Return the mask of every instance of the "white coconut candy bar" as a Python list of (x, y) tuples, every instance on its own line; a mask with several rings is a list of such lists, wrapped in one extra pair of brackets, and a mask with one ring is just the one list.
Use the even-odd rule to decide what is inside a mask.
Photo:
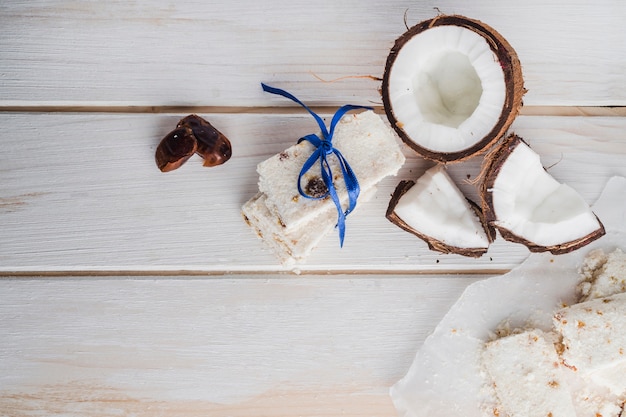
[(576, 414), (563, 369), (559, 365), (560, 360), (552, 343), (544, 332), (534, 329), (495, 340), (486, 344), (482, 357), (483, 365), (491, 378), (496, 395), (500, 404), (499, 415), (507, 415), (511, 417), (546, 416), (559, 417), (572, 417)]
[[(336, 126), (332, 140), (333, 146), (340, 151), (356, 175), (362, 192), (370, 188), (387, 176), (396, 174), (406, 160), (399, 147), (399, 139), (395, 133), (383, 120), (380, 116), (369, 110), (356, 114), (346, 114)], [(320, 200), (309, 199), (300, 195), (297, 186), (299, 175), (303, 165), (314, 151), (314, 147), (307, 140), (295, 145), (259, 164), (257, 168), (259, 176), (259, 191), (265, 194), (267, 208), (279, 217), (287, 232), (297, 230), (312, 219), (321, 215), (337, 218), (337, 208), (330, 197)], [(320, 176), (319, 162), (317, 162), (302, 179), (301, 184), (304, 191), (310, 194), (321, 193), (326, 190)], [(329, 155), (329, 160), (334, 176), (334, 184), (344, 209), (347, 207), (348, 196), (339, 165), (334, 155)]]
[(592, 300), (577, 304), (561, 309), (555, 313), (553, 322), (556, 330), (562, 334), (565, 350), (562, 355), (565, 365), (570, 367), (600, 386), (606, 387), (615, 395), (621, 396), (626, 395), (626, 331), (626, 292), (607, 297)]
[(255, 230), (257, 234), (268, 246), (275, 254), (284, 265), (291, 265), (300, 262), (310, 255), (311, 251), (319, 242), (333, 227), (330, 222), (323, 222), (314, 226), (315, 233), (303, 229), (294, 231), (292, 233), (286, 234), (278, 217), (270, 212), (266, 205), (266, 197), (264, 193), (259, 193), (242, 206), (242, 213), (248, 224)]
[[(266, 205), (267, 198), (265, 194), (259, 193), (242, 206), (242, 214), (249, 225), (256, 231), (258, 236), (263, 240), (276, 255), (283, 264), (292, 265), (300, 262), (309, 256), (312, 251), (319, 243), (335, 226), (337, 221), (336, 216), (322, 213), (304, 225), (300, 229), (287, 233), (278, 216), (270, 211)], [(360, 201), (365, 202), (372, 198), (376, 191), (376, 187), (372, 187), (361, 194)]]

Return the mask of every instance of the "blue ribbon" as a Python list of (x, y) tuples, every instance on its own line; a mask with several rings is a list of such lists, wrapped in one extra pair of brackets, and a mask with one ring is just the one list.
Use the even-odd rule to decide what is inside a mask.
[[(299, 139), (298, 143), (305, 140), (310, 142), (316, 149), (304, 164), (299, 174), (297, 186), (299, 192), (303, 197), (311, 199), (323, 199), (330, 196), (338, 211), (338, 220), (336, 226), (339, 230), (340, 245), (342, 248), (345, 235), (345, 224), (346, 216), (354, 210), (360, 191), (360, 187), (355, 174), (339, 150), (333, 147), (332, 139), (336, 125), (343, 116), (349, 111), (359, 109), (373, 109), (369, 107), (352, 105), (345, 105), (338, 109), (332, 119), (329, 130), (318, 115), (293, 95), (281, 89), (275, 88), (262, 83), (262, 88), (266, 92), (283, 96), (297, 103), (310, 113), (317, 122), (322, 134), (322, 138), (314, 134), (307, 135)], [(303, 175), (309, 171), (318, 160), (320, 161), (321, 177), (328, 191), (323, 196), (311, 196), (303, 190), (301, 184)], [(334, 184), (332, 171), (327, 157), (334, 154), (337, 159), (342, 172), (349, 199), (348, 207), (344, 212)]]

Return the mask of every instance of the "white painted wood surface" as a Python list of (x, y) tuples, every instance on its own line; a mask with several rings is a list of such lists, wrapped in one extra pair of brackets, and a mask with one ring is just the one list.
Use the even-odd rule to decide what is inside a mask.
[[(344, 1), (205, 2), (41, 0), (0, 3), (0, 327), (0, 416), (207, 416), (394, 416), (387, 389), (405, 373), (418, 347), (468, 284), (518, 265), (527, 255), (525, 248), (498, 240), (483, 259), (473, 260), (428, 252), (425, 244), (390, 224), (383, 216), (391, 192), (399, 180), (414, 178), (430, 165), (405, 149), (409, 161), (397, 177), (385, 180), (374, 200), (349, 217), (345, 248), (339, 250), (336, 235), (329, 235), (297, 274), (279, 265), (239, 217), (239, 206), (256, 191), (255, 164), (317, 129), (311, 118), (286, 101), (260, 92), (260, 81), (286, 88), (312, 106), (334, 106), (347, 103), (380, 105), (377, 80), (349, 77), (332, 83), (320, 82), (347, 76), (381, 76), (388, 49), (409, 24), (443, 13), (458, 13), (483, 20), (501, 32), (518, 51), (526, 79), (525, 109), (512, 128), (531, 143), (556, 179), (570, 184), (592, 204), (611, 175), (626, 176), (626, 118), (624, 109), (597, 106), (626, 106), (626, 32), (622, 25), (626, 4), (619, 1), (421, 1)], [(233, 141), (234, 158), (221, 168), (205, 169), (196, 156), (178, 171), (162, 175), (153, 163), (156, 145), (181, 117), (195, 110), (208, 118)], [(449, 168), (466, 193), (475, 197), (474, 187), (463, 180), (477, 175), (479, 159)]]
[(482, 277), (374, 276), (363, 277), (339, 276), (285, 278), (245, 277), (212, 279), (166, 279), (154, 276), (139, 280), (74, 278), (70, 279), (12, 280), (2, 281), (0, 381), (0, 409), (9, 415), (33, 415), (38, 409), (73, 416), (133, 415), (241, 416), (266, 415), (394, 415), (387, 389), (408, 369), (418, 344), (468, 284)]
[(455, 0), (433, 1), (331, 1), (275, 0), (270, 3), (247, 1), (190, 1), (182, 3), (163, 1), (4, 1), (0, 7), (2, 96), (0, 100), (7, 105), (59, 104), (186, 105), (285, 105), (280, 99), (265, 97), (258, 86), (259, 82), (278, 83), (305, 98), (312, 104), (342, 104), (347, 99), (380, 102), (376, 82), (357, 78), (334, 84), (321, 84), (313, 75), (329, 80), (345, 76), (364, 75), (382, 76), (386, 56), (394, 41), (405, 29), (404, 14), (409, 25), (436, 16), (437, 10), (447, 14), (459, 13), (481, 20), (497, 29), (517, 50), (523, 65), (528, 91), (526, 105), (626, 105), (626, 35), (622, 25), (626, 4), (616, 0), (589, 1), (493, 0), (466, 2)]
[[(174, 271), (187, 270), (213, 273), (286, 270), (242, 220), (239, 207), (257, 191), (256, 164), (287, 147), (317, 127), (309, 115), (245, 115), (236, 114), (204, 115), (232, 139), (235, 157), (225, 165), (210, 169), (204, 168), (198, 156), (176, 171), (164, 175), (156, 168), (153, 155), (159, 141), (176, 123), (179, 116), (162, 115), (70, 114), (0, 114), (1, 123), (14, 128), (0, 133), (3, 142), (12, 144), (0, 156), (0, 164), (7, 170), (0, 185), (4, 237), (0, 271)], [(428, 251), (425, 243), (391, 224), (384, 216), (390, 196), (400, 179), (416, 179), (429, 165), (407, 150), (408, 162), (397, 177), (389, 177), (381, 185), (376, 197), (348, 218), (346, 244), (340, 249), (336, 232), (329, 234), (305, 264), (296, 267), (303, 272), (314, 271), (420, 271), (477, 269), (499, 271), (519, 264), (528, 253), (525, 247), (498, 239), (483, 258), (470, 261), (462, 256), (445, 256)], [(626, 176), (626, 117), (518, 117), (513, 129), (534, 147), (557, 180), (569, 183), (591, 203), (598, 197), (607, 179), (614, 175)], [(449, 169), (469, 195), (476, 196), (475, 186), (463, 183), (469, 174), (473, 179), (479, 170), (480, 158)], [(23, 135), (18, 144), (12, 142), (15, 130)]]

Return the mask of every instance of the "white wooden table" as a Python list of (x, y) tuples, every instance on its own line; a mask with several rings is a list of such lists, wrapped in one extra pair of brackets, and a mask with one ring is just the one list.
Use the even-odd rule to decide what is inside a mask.
[[(336, 234), (329, 235), (299, 270), (282, 267), (242, 220), (238, 209), (257, 190), (256, 164), (318, 129), (310, 116), (283, 99), (261, 92), (261, 81), (288, 90), (326, 116), (345, 103), (381, 106), (378, 88), (388, 50), (409, 25), (442, 13), (457, 13), (482, 20), (499, 30), (516, 49), (523, 64), (527, 92), (524, 109), (512, 129), (528, 140), (557, 179), (574, 187), (591, 204), (597, 199), (609, 177), (626, 173), (626, 3), (617, 0), (587, 1), (337, 1), (88, 1), (2, 1), (0, 8), (0, 416), (395, 416), (387, 389), (405, 373), (418, 348), (468, 284), (519, 265), (528, 255), (526, 248), (498, 239), (483, 258), (471, 259), (429, 252), (426, 245), (384, 219), (389, 196), (399, 179), (414, 179), (430, 165), (406, 149), (407, 162), (398, 177), (384, 180), (375, 199), (349, 218), (345, 248), (339, 249)], [(180, 170), (163, 175), (154, 164), (155, 147), (180, 118), (194, 112), (206, 117), (232, 140), (234, 157), (225, 165), (207, 170), (195, 156)], [(467, 194), (477, 196), (472, 185), (462, 180), (477, 175), (479, 160), (449, 168)]]

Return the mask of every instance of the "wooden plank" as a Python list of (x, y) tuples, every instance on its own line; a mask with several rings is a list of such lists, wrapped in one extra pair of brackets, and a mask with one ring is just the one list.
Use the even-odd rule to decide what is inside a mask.
[(465, 277), (445, 276), (376, 276), (360, 278), (350, 276), (286, 278), (249, 276), (217, 279), (185, 279), (150, 277), (143, 279), (25, 279), (0, 281), (0, 404), (0, 414), (23, 417), (36, 415), (93, 416), (131, 415), (214, 416), (337, 416), (391, 416), (395, 414), (387, 389), (406, 372), (417, 349), (467, 285), (484, 276)]
[[(485, 257), (475, 260), (429, 252), (425, 244), (389, 223), (383, 216), (391, 193), (399, 179), (414, 179), (430, 165), (406, 149), (408, 161), (398, 177), (385, 180), (374, 200), (349, 217), (346, 247), (339, 249), (336, 235), (328, 235), (307, 263), (295, 269), (283, 268), (244, 223), (238, 208), (256, 192), (256, 164), (317, 129), (313, 121), (285, 100), (261, 93), (260, 81), (286, 88), (327, 115), (339, 103), (380, 105), (378, 89), (387, 53), (406, 25), (443, 13), (462, 13), (489, 23), (513, 44), (522, 59), (527, 89), (524, 113), (512, 128), (531, 143), (556, 178), (573, 186), (589, 203), (596, 200), (609, 176), (626, 174), (625, 111), (588, 106), (626, 106), (626, 32), (621, 28), (626, 4), (613, 1), (486, 1), (476, 4), (448, 0), (423, 2), (321, 1), (226, 2), (210, 1), (164, 2), (35, 0), (0, 3), (0, 172), (0, 416), (140, 416), (396, 416), (387, 389), (406, 372), (418, 348), (468, 284), (518, 265), (529, 253), (523, 247), (498, 240)], [(206, 170), (196, 156), (178, 171), (162, 175), (153, 163), (156, 145), (185, 113), (199, 110), (234, 141), (234, 158), (222, 167)], [(470, 197), (477, 197), (474, 185), (480, 159), (449, 167), (452, 175)], [(302, 272), (297, 278), (282, 272)]]
[[(195, 157), (179, 170), (163, 175), (154, 164), (154, 151), (161, 138), (174, 126), (181, 115), (161, 114), (44, 114), (2, 113), (0, 125), (11, 127), (0, 132), (3, 150), (0, 154), (0, 270), (4, 275), (19, 272), (85, 273), (106, 271), (223, 273), (234, 272), (274, 272), (292, 270), (281, 266), (240, 217), (240, 206), (257, 191), (256, 164), (294, 143), (300, 136), (317, 131), (314, 121), (306, 114), (226, 114), (204, 115), (233, 140), (234, 156), (226, 165), (210, 169), (202, 167), (199, 157)], [(528, 255), (526, 248), (497, 239), (488, 254), (477, 260), (430, 252), (423, 242), (394, 226), (384, 218), (389, 196), (400, 179), (415, 179), (430, 165), (407, 149), (409, 159), (397, 177), (391, 177), (382, 182), (377, 196), (348, 218), (346, 245), (340, 250), (336, 234), (328, 234), (306, 264), (299, 266), (300, 272), (398, 272), (503, 271), (518, 264)], [(518, 117), (513, 129), (527, 139), (556, 178), (571, 185), (591, 204), (597, 199), (607, 179), (614, 175), (626, 176), (626, 117), (540, 117)], [(467, 177), (475, 178), (479, 170), (480, 158), (448, 168), (468, 197), (476, 198), (475, 186), (467, 182)]]
[(419, 2), (397, 0), (385, 2), (324, 0), (316, 2), (277, 0), (270, 6), (253, 1), (225, 2), (188, 1), (177, 3), (160, 0), (139, 3), (124, 1), (54, 1), (14, 1), (0, 3), (0, 106), (117, 106), (251, 106), (286, 105), (284, 100), (263, 94), (258, 84), (262, 81), (286, 88), (312, 104), (380, 103), (378, 88), (380, 83), (367, 78), (349, 78), (333, 83), (321, 82), (348, 76), (382, 76), (386, 57), (395, 39), (405, 31), (404, 14), (409, 25), (442, 13), (458, 13), (482, 20), (500, 31), (517, 50), (523, 65), (528, 92), (524, 101), (529, 105), (598, 106), (626, 105), (626, 51), (626, 32), (622, 29), (626, 3), (609, 0), (595, 1), (506, 1), (494, 0), (466, 3), (451, 0)]

